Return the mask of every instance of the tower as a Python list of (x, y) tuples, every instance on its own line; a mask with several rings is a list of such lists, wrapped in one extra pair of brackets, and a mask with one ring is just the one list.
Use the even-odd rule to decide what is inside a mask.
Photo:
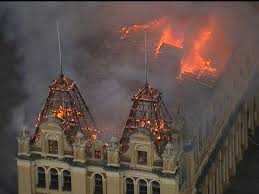
[(137, 94), (133, 96), (132, 100), (133, 102), (123, 134), (120, 142), (121, 146), (121, 152), (125, 152), (128, 148), (129, 137), (131, 133), (138, 128), (146, 128), (150, 133), (150, 134), (154, 140), (157, 152), (161, 155), (163, 151), (165, 146), (171, 139), (171, 133), (173, 132), (172, 123), (172, 118), (169, 113), (165, 106), (164, 102), (162, 100), (160, 91), (156, 89), (152, 88), (147, 84), (143, 88), (139, 90)]
[(49, 88), (49, 93), (45, 103), (42, 108), (41, 113), (39, 114), (36, 126), (36, 130), (32, 139), (32, 142), (37, 142), (39, 138), (40, 131), (39, 126), (44, 120), (51, 116), (60, 119), (64, 125), (64, 129), (65, 135), (67, 139), (72, 144), (75, 140), (76, 135), (79, 130), (87, 141), (89, 143), (97, 138), (97, 136), (100, 132), (94, 128), (95, 124), (94, 120), (77, 87), (74, 81), (68, 78), (61, 74), (58, 79), (54, 80), (53, 84)]
[(63, 71), (62, 56), (61, 49), (61, 45), (58, 19), (56, 22), (58, 43), (59, 55), (60, 71), (60, 75), (58, 79), (54, 80), (52, 85), (49, 88), (49, 93), (45, 103), (42, 108), (41, 112), (38, 117), (38, 120), (36, 126), (36, 130), (32, 139), (33, 144), (39, 140), (40, 129), (39, 125), (45, 120), (49, 117), (59, 118), (62, 122), (64, 126), (64, 133), (67, 140), (70, 144), (74, 143), (77, 133), (80, 132), (82, 133), (84, 138), (88, 144), (92, 142), (91, 141), (96, 139), (99, 132), (96, 128), (94, 120), (77, 87), (74, 81), (69, 78), (64, 76)]
[[(34, 134), (30, 137), (27, 130), (22, 130), (17, 138), (18, 142), (17, 166), (18, 176), (19, 194), (27, 194), (45, 192), (49, 192), (53, 190), (64, 191), (71, 191), (72, 188), (74, 193), (85, 193), (85, 175), (78, 172), (69, 166), (68, 163), (72, 166), (83, 164), (89, 159), (89, 154), (91, 151), (91, 143), (98, 138), (100, 131), (96, 128), (94, 120), (74, 81), (61, 74), (50, 86), (48, 96), (45, 103), (42, 108), (37, 121)], [(65, 170), (57, 176), (57, 169), (53, 167), (62, 164)], [(71, 182), (71, 176), (75, 177), (73, 182)], [(56, 182), (57, 178), (64, 182)], [(33, 158), (38, 158), (35, 162)], [(47, 171), (48, 167), (52, 171)], [(50, 176), (45, 176), (48, 172)], [(77, 185), (84, 185), (80, 187)]]
[(151, 87), (148, 83), (147, 57), (146, 47), (147, 49), (146, 40), (146, 30), (144, 35), (145, 41), (145, 84), (144, 88), (140, 89), (136, 95), (134, 95), (132, 99), (133, 103), (132, 107), (130, 111), (128, 119), (120, 142), (121, 148), (120, 152), (123, 153), (128, 149), (129, 137), (131, 133), (140, 128), (145, 128), (149, 133), (152, 137), (155, 143), (156, 152), (161, 156), (166, 144), (172, 140), (171, 133), (173, 132), (172, 125), (172, 119), (162, 100), (160, 91)]

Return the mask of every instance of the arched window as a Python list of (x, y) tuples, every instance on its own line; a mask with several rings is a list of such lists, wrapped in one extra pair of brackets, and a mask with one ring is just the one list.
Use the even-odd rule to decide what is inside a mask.
[(160, 194), (160, 184), (158, 182), (154, 181), (152, 183), (152, 194)]
[(50, 189), (54, 190), (58, 190), (59, 186), (58, 181), (58, 171), (55, 169), (51, 169), (50, 172)]
[(147, 185), (146, 181), (142, 180), (140, 180), (139, 183), (139, 194), (147, 194)]
[(126, 181), (126, 194), (134, 194), (134, 183), (132, 179), (131, 178), (127, 178)]
[(68, 170), (64, 170), (63, 173), (63, 190), (66, 191), (71, 191), (71, 174)]
[(45, 170), (43, 167), (38, 167), (37, 170), (37, 174), (38, 178), (37, 187), (41, 188), (45, 188), (46, 187), (46, 183)]
[(95, 189), (94, 194), (103, 194), (103, 190), (102, 177), (100, 174), (96, 174), (95, 177)]

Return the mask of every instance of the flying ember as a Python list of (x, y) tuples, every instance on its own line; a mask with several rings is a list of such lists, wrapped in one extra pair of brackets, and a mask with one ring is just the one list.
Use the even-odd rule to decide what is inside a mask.
[(149, 31), (153, 31), (158, 29), (162, 27), (167, 23), (167, 19), (166, 17), (162, 17), (162, 18), (155, 20), (147, 24), (135, 25), (134, 25), (127, 27), (126, 26), (122, 28), (121, 28), (120, 32), (122, 33), (121, 39), (125, 39), (128, 35), (129, 33), (134, 32)]
[(188, 73), (195, 74), (198, 79), (202, 75), (207, 74), (211, 76), (214, 76), (217, 70), (214, 67), (213, 69), (211, 60), (206, 58), (202, 56), (202, 51), (206, 45), (212, 37), (213, 32), (211, 26), (207, 26), (198, 33), (195, 37), (191, 44), (188, 45), (189, 49), (185, 49), (184, 46), (185, 36), (184, 38), (185, 30), (177, 34), (175, 32), (176, 27), (172, 25), (167, 17), (163, 17), (159, 19), (145, 24), (141, 24), (124, 27), (120, 31), (122, 34), (121, 38), (124, 39), (128, 37), (130, 33), (140, 32), (147, 31), (161, 31), (162, 33), (159, 40), (156, 44), (154, 51), (155, 51), (154, 55), (157, 57), (159, 56), (162, 45), (165, 44), (181, 49), (183, 49), (184, 53), (181, 60), (180, 74), (177, 78), (182, 80), (182, 74)]

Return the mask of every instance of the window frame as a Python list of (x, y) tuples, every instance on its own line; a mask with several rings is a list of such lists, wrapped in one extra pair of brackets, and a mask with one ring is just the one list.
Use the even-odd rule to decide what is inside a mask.
[[(71, 172), (68, 170), (63, 170), (62, 175), (63, 179), (62, 190), (65, 191), (72, 191), (72, 183)], [(70, 179), (68, 180), (70, 181), (66, 181), (66, 178)], [(68, 173), (67, 175), (65, 174), (67, 171)]]
[[(101, 149), (97, 148), (94, 150), (94, 158), (97, 159), (102, 159), (102, 153)], [(98, 154), (97, 155), (97, 153), (98, 153)]]
[[(102, 175), (98, 174), (95, 174), (94, 177), (94, 194), (103, 194), (104, 193), (103, 188), (103, 179)], [(96, 183), (99, 182), (98, 184)], [(98, 188), (100, 189), (97, 189)]]
[[(137, 150), (137, 164), (140, 165), (145, 165), (146, 167), (147, 164), (147, 160), (148, 162), (147, 158), (148, 156), (147, 151), (141, 150)], [(140, 161), (141, 157), (145, 157), (144, 158), (144, 162), (142, 162)], [(140, 158), (140, 154), (145, 154), (143, 155), (145, 156), (141, 155), (141, 156)]]
[[(36, 168), (37, 176), (37, 187), (40, 188), (46, 188), (46, 170), (42, 167), (38, 167)], [(39, 183), (43, 180), (44, 180), (43, 186), (42, 183)], [(41, 169), (44, 171), (39, 171), (39, 169)], [(43, 177), (44, 175), (44, 179), (41, 178), (43, 178)], [(40, 173), (41, 176), (39, 176)]]
[[(52, 190), (59, 190), (59, 177), (58, 170), (54, 168), (51, 168), (49, 171), (50, 176), (50, 180), (49, 189)], [(57, 171), (55, 172), (52, 171)], [(54, 179), (55, 181), (53, 182)], [(55, 179), (54, 178), (55, 176)]]
[[(148, 184), (146, 183), (148, 182), (143, 179), (140, 179), (138, 182), (138, 194), (147, 194), (148, 193), (147, 188)], [(142, 189), (141, 187), (142, 185)], [(143, 183), (145, 184), (142, 184)]]
[[(49, 139), (48, 140), (48, 154), (53, 154), (57, 155), (58, 153), (58, 141), (57, 140)], [(55, 143), (54, 147), (50, 147), (53, 146), (50, 144)]]
[[(134, 185), (134, 180), (131, 178), (127, 177), (125, 180), (125, 193), (128, 194), (134, 194), (135, 184)], [(127, 181), (129, 180), (132, 181), (133, 190), (128, 190), (128, 185), (129, 185)]]
[[(161, 190), (160, 189), (160, 183), (157, 181), (152, 181), (151, 184), (151, 193), (154, 194), (160, 194)], [(158, 192), (153, 190), (155, 189), (160, 190)], [(157, 183), (156, 187), (155, 185), (154, 187), (154, 183)]]

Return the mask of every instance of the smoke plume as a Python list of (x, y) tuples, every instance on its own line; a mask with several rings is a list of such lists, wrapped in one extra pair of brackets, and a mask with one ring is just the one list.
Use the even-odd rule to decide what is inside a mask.
[[(1, 141), (3, 145), (8, 145), (5, 150), (7, 157), (1, 177), (8, 177), (4, 180), (0, 180), (3, 194), (17, 193), (13, 185), (15, 181), (15, 162), (9, 163), (8, 160), (14, 160), (16, 151), (15, 134), (21, 127), (25, 126), (33, 132), (37, 116), (48, 94), (48, 87), (59, 74), (59, 59), (56, 26), (57, 17), (60, 24), (62, 54), (65, 75), (75, 80), (88, 106), (100, 128), (110, 128), (122, 132), (126, 121), (131, 104), (130, 99), (145, 82), (144, 63), (144, 57), (143, 52), (137, 53), (138, 48), (129, 50), (122, 48), (119, 31), (122, 26), (136, 24), (142, 24), (164, 16), (168, 16), (177, 22), (188, 21), (188, 29), (185, 35), (187, 40), (191, 41), (198, 29), (208, 22), (213, 22), (214, 38), (206, 52), (215, 62), (220, 73), (219, 78), (229, 75), (226, 70), (231, 62), (233, 53), (236, 47), (251, 48), (257, 50), (258, 13), (249, 3), (241, 2), (232, 3), (228, 2), (118, 2), (20, 2), (1, 3), (0, 16), (5, 14), (5, 20), (1, 24), (4, 30), (4, 41), (15, 43), (15, 52), (6, 50), (7, 54), (1, 55), (3, 58), (10, 55), (20, 60), (14, 62), (12, 58), (2, 60), (5, 71), (11, 77), (5, 77), (1, 74), (1, 82), (9, 93), (2, 92), (1, 99)], [(218, 87), (213, 90), (188, 81), (179, 84), (175, 78), (175, 66), (179, 65), (179, 59), (169, 59), (161, 64), (151, 63), (153, 55), (150, 50), (148, 57), (149, 83), (163, 92), (163, 98), (169, 110), (173, 114), (179, 105), (181, 111), (185, 114), (190, 129), (203, 129), (206, 122), (203, 118), (211, 115), (209, 105), (216, 96), (226, 92), (233, 93), (238, 92), (238, 88), (230, 86), (222, 91), (222, 87)], [(216, 114), (220, 114), (220, 109), (211, 116), (212, 120)], [(219, 85), (226, 85), (225, 81), (219, 81)], [(252, 61), (257, 61), (256, 57), (252, 55)], [(11, 105), (7, 107), (7, 100), (11, 101)], [(239, 63), (234, 69), (245, 64)], [(8, 143), (9, 139), (13, 144)], [(6, 171), (11, 168), (11, 172)]]

